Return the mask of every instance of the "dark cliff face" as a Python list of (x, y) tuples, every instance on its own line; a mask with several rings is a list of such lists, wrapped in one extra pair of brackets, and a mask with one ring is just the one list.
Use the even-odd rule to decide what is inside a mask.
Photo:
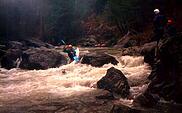
[[(176, 26), (179, 31), (182, 31), (182, 20), (181, 22), (182, 18), (182, 15), (181, 10), (182, 12), (182, 6), (181, 8), (182, 4), (182, 1), (180, 0), (171, 0), (171, 2), (169, 2), (169, 3), (167, 7), (168, 7), (168, 11), (170, 15), (174, 16), (174, 18), (176, 21)], [(170, 8), (174, 10), (170, 11)]]
[[(10, 0), (0, 0), (0, 40), (17, 40), (28, 39), (33, 37), (56, 45), (61, 43), (61, 39), (68, 43), (77, 44), (82, 38), (87, 39), (92, 39), (96, 40), (100, 44), (106, 44), (103, 46), (111, 46), (115, 44), (117, 40), (127, 33), (130, 27), (133, 32), (137, 31), (136, 34), (140, 34), (140, 32), (147, 32), (146, 27), (150, 26), (152, 22), (153, 18), (153, 9), (158, 8), (168, 17), (174, 18), (175, 24), (178, 30), (182, 32), (182, 15), (181, 10), (182, 0), (145, 0), (147, 1), (139, 0), (133, 3), (133, 0), (124, 1), (116, 0), (66, 0), (53, 0), (55, 1), (47, 0), (39, 0), (41, 1), (34, 0), (28, 1), (22, 0), (18, 0), (22, 2), (17, 2)], [(135, 15), (131, 15), (136, 13), (134, 9), (140, 7), (140, 11)], [(126, 19), (122, 20), (124, 16)], [(150, 27), (149, 29), (151, 32), (152, 30)], [(126, 10), (131, 9), (133, 10)], [(132, 14), (129, 13), (132, 12)]]
[(178, 35), (174, 37), (170, 37), (162, 40), (161, 43), (159, 51), (159, 59), (155, 66), (154, 65), (153, 70), (150, 76), (148, 77), (151, 79), (151, 83), (148, 90), (149, 92), (157, 94), (167, 100), (173, 100), (177, 102), (182, 103), (182, 99), (181, 94), (182, 96), (182, 91), (180, 90), (182, 87), (182, 34), (178, 34)]
[(180, 33), (173, 37), (165, 37), (167, 38), (161, 40), (159, 46), (159, 51), (158, 58), (155, 63), (152, 67), (152, 71), (150, 75), (149, 74), (149, 78), (151, 81), (149, 85), (147, 90), (141, 95), (135, 99), (135, 102), (140, 103), (142, 106), (144, 102), (145, 104), (144, 106), (148, 105), (149, 106), (153, 106), (157, 102), (159, 98), (162, 98), (168, 101), (174, 101), (178, 103), (182, 103), (182, 96), (181, 98), (182, 92), (182, 47), (182, 34)]

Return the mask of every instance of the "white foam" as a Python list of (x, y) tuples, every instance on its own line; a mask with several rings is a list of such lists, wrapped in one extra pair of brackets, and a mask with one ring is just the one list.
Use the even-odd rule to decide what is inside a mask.
[[(15, 100), (19, 98), (28, 97), (32, 99), (37, 98), (38, 94), (50, 94), (59, 95), (63, 97), (67, 97), (73, 95), (85, 92), (96, 90), (96, 85), (97, 81), (101, 79), (106, 73), (109, 68), (113, 66), (112, 64), (107, 64), (102, 67), (98, 68), (83, 64), (69, 64), (58, 68), (53, 68), (46, 70), (36, 70), (28, 71), (17, 69), (6, 70), (4, 69), (0, 69), (0, 100), (1, 102), (10, 101), (15, 99)], [(126, 56), (119, 58), (121, 63), (114, 67), (121, 70), (129, 79), (129, 80), (133, 80), (135, 81), (144, 80), (149, 74), (150, 73), (149, 66), (143, 62), (143, 57), (137, 57)], [(137, 90), (140, 91), (142, 90)]]

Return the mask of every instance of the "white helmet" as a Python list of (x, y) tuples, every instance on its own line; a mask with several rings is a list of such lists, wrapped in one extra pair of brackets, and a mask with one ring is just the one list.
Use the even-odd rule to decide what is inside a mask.
[(154, 12), (156, 14), (160, 13), (160, 10), (159, 9), (155, 9)]

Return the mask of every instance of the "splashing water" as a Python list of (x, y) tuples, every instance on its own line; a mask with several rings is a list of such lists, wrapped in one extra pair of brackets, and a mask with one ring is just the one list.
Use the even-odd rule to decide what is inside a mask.
[[(85, 99), (89, 100), (90, 95), (96, 95), (100, 93), (100, 90), (96, 89), (96, 85), (97, 81), (101, 79), (106, 73), (108, 69), (112, 66), (122, 71), (128, 79), (131, 86), (132, 86), (131, 91), (132, 95), (137, 95), (143, 89), (137, 86), (143, 86), (147, 82), (147, 77), (150, 73), (150, 67), (143, 62), (143, 57), (138, 57), (124, 56), (117, 59), (121, 62), (116, 66), (109, 64), (105, 65), (102, 67), (98, 68), (83, 64), (70, 64), (62, 66), (58, 68), (53, 68), (46, 70), (35, 70), (29, 71), (17, 69), (13, 69), (9, 70), (1, 69), (0, 72), (0, 110), (2, 106), (5, 110), (4, 106), (21, 105), (23, 104), (25, 106), (28, 101), (28, 106), (49, 101), (57, 100), (61, 100), (72, 97), (73, 98), (79, 95), (84, 95), (82, 94), (88, 95)], [(128, 100), (124, 101), (128, 103)]]

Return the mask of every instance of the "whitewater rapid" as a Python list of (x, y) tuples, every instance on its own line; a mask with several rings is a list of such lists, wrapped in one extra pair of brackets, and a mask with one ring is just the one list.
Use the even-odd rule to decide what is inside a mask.
[(36, 104), (56, 99), (64, 99), (78, 96), (78, 100), (80, 95), (88, 94), (88, 96), (93, 95), (98, 95), (101, 91), (96, 88), (96, 84), (98, 80), (99, 80), (105, 75), (107, 71), (110, 67), (114, 67), (122, 71), (128, 79), (130, 86), (132, 86), (131, 91), (131, 95), (137, 95), (143, 90), (147, 83), (147, 78), (151, 71), (149, 65), (144, 62), (144, 58), (141, 56), (136, 57), (126, 56), (121, 57), (117, 58), (120, 63), (115, 66), (111, 64), (107, 64), (99, 68), (93, 67), (89, 65), (83, 64), (70, 64), (62, 66), (58, 68), (53, 68), (45, 70), (33, 70), (29, 71), (25, 70), (17, 69), (6, 70), (1, 68), (0, 71), (0, 109), (5, 109), (4, 106), (16, 106), (16, 104), (20, 106), (23, 105), (27, 106)]

